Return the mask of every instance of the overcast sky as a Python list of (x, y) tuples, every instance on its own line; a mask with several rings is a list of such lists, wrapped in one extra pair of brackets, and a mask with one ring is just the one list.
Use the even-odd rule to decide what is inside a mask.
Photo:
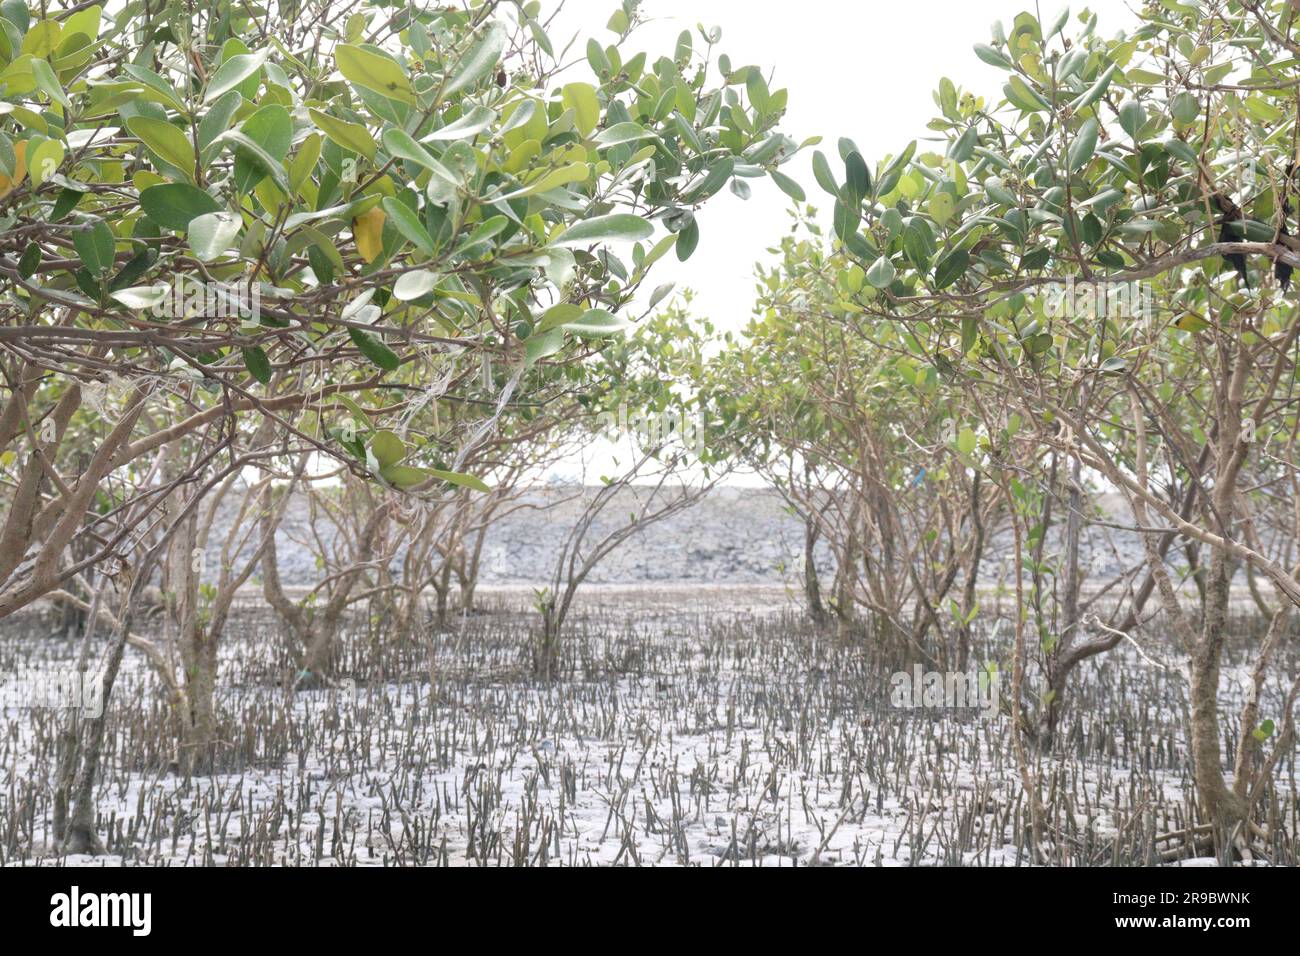
[[(843, 135), (856, 141), (869, 164), (930, 133), (925, 126), (938, 112), (931, 95), (942, 76), (996, 104), (1005, 74), (979, 61), (972, 51), (973, 44), (990, 41), (992, 23), (999, 19), (1009, 28), (1018, 13), (1036, 6), (1024, 0), (906, 0), (899, 2), (832, 0), (644, 0), (641, 11), (648, 22), (634, 33), (627, 49), (669, 54), (680, 30), (717, 26), (723, 28), (719, 47), (735, 65), (756, 64), (771, 72), (772, 89), (789, 88), (788, 110), (782, 128), (797, 141), (818, 135), (837, 172), (841, 171), (836, 144)], [(709, 316), (721, 328), (740, 328), (749, 316), (753, 298), (752, 267), (789, 225), (789, 199), (767, 179), (752, 181), (753, 197), (744, 202), (727, 191), (710, 200), (699, 216), (702, 242), (691, 260), (683, 265), (670, 258), (662, 264), (651, 285), (673, 277), (696, 291), (696, 314)], [(579, 54), (592, 34), (608, 44), (615, 36), (603, 27), (617, 6), (616, 0), (566, 0), (554, 39), (561, 43), (580, 30)], [(1131, 29), (1136, 20), (1128, 0), (1098, 0), (1071, 6), (1072, 17), (1085, 8), (1098, 12), (1103, 37)], [(829, 230), (830, 200), (813, 181), (808, 150), (785, 168), (801, 183)], [(1039, 20), (1052, 20), (1063, 5), (1053, 0), (1038, 6)]]

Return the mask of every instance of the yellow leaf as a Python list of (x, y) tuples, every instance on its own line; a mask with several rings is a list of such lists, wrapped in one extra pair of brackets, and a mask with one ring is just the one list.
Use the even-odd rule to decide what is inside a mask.
[(358, 251), (366, 263), (374, 262), (382, 250), (382, 235), (386, 214), (380, 207), (375, 207), (353, 219), (353, 232)]
[(536, 193), (551, 190), (570, 183), (584, 181), (589, 177), (590, 171), (586, 163), (574, 163), (554, 170), (542, 171), (529, 182), (526, 189), (519, 195), (532, 195)]
[(582, 136), (588, 136), (593, 132), (600, 119), (600, 108), (596, 90), (588, 83), (572, 83), (565, 86), (562, 91), (562, 100), (565, 107), (575, 111), (575, 125)]
[(506, 159), (502, 167), (506, 172), (517, 173), (525, 168), (532, 159), (539, 155), (541, 148), (540, 142), (535, 139), (528, 139), (519, 144)]
[[(49, 130), (49, 126), (46, 120), (38, 113), (15, 105), (10, 111), (10, 116), (25, 129), (33, 130), (47, 136)], [(5, 94), (14, 93), (18, 91), (6, 84)]]
[(298, 192), (316, 167), (316, 162), (321, 156), (321, 139), (319, 133), (312, 133), (303, 142), (302, 146), (298, 147), (298, 154), (289, 165), (289, 185), (294, 187), (294, 194)]
[(15, 171), (12, 179), (0, 171), (0, 197), (7, 195), (19, 183), (26, 177), (26, 158), (27, 140), (21, 140), (14, 144), (15, 162)]
[(48, 139), (40, 142), (32, 152), (30, 172), (34, 185), (38, 186), (56, 172), (65, 155), (64, 147), (56, 140)]
[(62, 25), (56, 20), (41, 20), (31, 26), (22, 41), (21, 52), (36, 57), (46, 57), (56, 49), (62, 30)]
[(340, 44), (334, 49), (336, 65), (345, 78), (355, 84), (412, 106), (416, 104), (416, 98), (411, 88), (409, 79), (401, 66), (392, 59), (358, 46)]

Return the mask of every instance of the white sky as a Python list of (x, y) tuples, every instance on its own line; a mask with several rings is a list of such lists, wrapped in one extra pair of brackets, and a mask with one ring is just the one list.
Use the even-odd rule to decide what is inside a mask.
[[(996, 104), (1006, 74), (980, 61), (972, 51), (973, 44), (990, 42), (992, 22), (1000, 19), (1008, 29), (1019, 12), (1037, 7), (1026, 0), (906, 0), (902, 2), (831, 0), (643, 0), (642, 16), (649, 21), (632, 34), (627, 50), (669, 55), (681, 30), (721, 26), (722, 38), (716, 49), (729, 55), (734, 66), (756, 64), (770, 72), (772, 89), (789, 88), (789, 101), (783, 129), (798, 142), (816, 135), (838, 176), (843, 174), (836, 143), (842, 135), (854, 139), (870, 166), (913, 139), (933, 135), (925, 126), (938, 112), (931, 94), (943, 76)], [(655, 270), (649, 286), (673, 279), (696, 292), (694, 314), (710, 317), (720, 329), (738, 329), (747, 322), (753, 299), (753, 267), (789, 226), (789, 200), (769, 179), (749, 181), (754, 195), (746, 202), (726, 191), (710, 200), (698, 216), (702, 240), (692, 259), (683, 265), (670, 256)], [(583, 33), (573, 52), (580, 56), (590, 35), (610, 44), (615, 36), (603, 27), (617, 6), (616, 0), (566, 0), (552, 37), (558, 47), (576, 32)], [(1108, 37), (1135, 24), (1129, 0), (1095, 0), (1071, 5), (1072, 17), (1085, 8), (1099, 14), (1099, 34)], [(830, 198), (813, 182), (810, 148), (785, 168), (803, 187), (829, 233)], [(1051, 0), (1037, 6), (1040, 21), (1053, 20), (1064, 4)]]

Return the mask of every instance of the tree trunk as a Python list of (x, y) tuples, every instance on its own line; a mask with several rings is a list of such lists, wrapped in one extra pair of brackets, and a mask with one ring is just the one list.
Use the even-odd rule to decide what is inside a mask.
[(197, 772), (215, 772), (215, 748), (216, 741), (215, 694), (218, 664), (216, 651), (217, 639), (201, 625), (197, 625), (182, 639), (182, 658), (184, 670), (186, 710), (183, 719), (180, 745), (181, 761), (180, 771), (186, 775)]
[(827, 612), (823, 603), (815, 558), (815, 550), (819, 535), (815, 520), (808, 516), (805, 520), (804, 568), (803, 573), (805, 595), (809, 612), (814, 624), (821, 626), (825, 624), (828, 618)]
[(312, 623), (303, 642), (303, 651), (300, 662), (300, 670), (295, 681), (295, 688), (314, 688), (330, 686), (339, 673), (342, 663), (344, 649), (339, 627), (335, 621), (317, 621)]
[(1079, 637), (1080, 617), (1079, 609), (1081, 580), (1079, 558), (1082, 524), (1081, 464), (1077, 456), (1071, 460), (1067, 494), (1068, 510), (1066, 518), (1064, 548), (1065, 552), (1064, 591), (1062, 598), (1058, 643), (1047, 656), (1045, 697), (1039, 724), (1039, 746), (1051, 747), (1063, 709), (1067, 686), (1068, 668), (1063, 666), (1069, 655), (1070, 648)]
[(188, 775), (206, 767), (210, 773), (214, 764), (213, 748), (215, 739), (216, 636), (209, 632), (200, 609), (200, 558), (197, 508), (179, 518), (187, 501), (178, 497), (168, 509), (169, 515), (176, 516), (179, 522), (168, 550), (163, 575), (163, 591), (177, 634), (184, 692), (182, 699), (173, 702), (180, 710), (177, 719), (178, 730), (179, 772)]
[(463, 573), (460, 579), (460, 610), (466, 613), (472, 612), (475, 608), (475, 594), (481, 565), (482, 551), (486, 535), (486, 525), (477, 532), (473, 547), (466, 556), (463, 567)]
[(95, 829), (96, 811), (94, 789), (103, 748), (104, 729), (113, 690), (127, 643), (135, 605), (141, 589), (138, 581), (131, 588), (116, 632), (111, 641), (102, 677), (101, 696), (101, 710), (98, 717), (87, 717), (82, 720), (81, 761), (71, 796), (71, 813), (65, 828), (61, 848), (65, 853), (101, 855), (107, 852)]
[(552, 680), (558, 668), (561, 621), (553, 599), (549, 599), (541, 608), (542, 630), (540, 641), (535, 652), (534, 667), (536, 675), (546, 681)]
[(985, 532), (981, 510), (981, 488), (982, 476), (977, 472), (973, 478), (971, 492), (971, 518), (974, 529), (974, 538), (969, 562), (964, 579), (961, 608), (962, 621), (958, 630), (957, 671), (965, 671), (970, 657), (972, 638), (971, 625), (978, 599), (977, 589), (984, 548)]
[(1226, 635), (1233, 563), (1225, 549), (1215, 548), (1207, 583), (1205, 613), (1200, 636), (1190, 660), (1191, 747), (1199, 802), (1214, 828), (1216, 848), (1222, 853), (1229, 852), (1233, 831), (1246, 817), (1245, 802), (1226, 785), (1222, 764), (1218, 696), (1222, 649)]
[(450, 598), (450, 583), (452, 569), (449, 557), (444, 563), (440, 571), (433, 581), (436, 601), (435, 606), (435, 614), (436, 626), (440, 629), (446, 629), (449, 620)]

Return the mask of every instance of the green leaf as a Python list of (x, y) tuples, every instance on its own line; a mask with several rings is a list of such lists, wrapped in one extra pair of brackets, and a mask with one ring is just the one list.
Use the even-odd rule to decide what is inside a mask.
[(381, 468), (380, 476), (391, 485), (400, 489), (413, 487), (433, 479), (439, 480), (455, 485), (482, 492), (490, 492), (490, 488), (478, 478), (467, 474), (430, 468), (420, 468), (404, 465), (394, 464)]
[(1025, 349), (1032, 355), (1037, 355), (1045, 352), (1052, 347), (1054, 341), (1053, 336), (1049, 333), (1044, 332), (1031, 336), (1022, 342)]
[(108, 287), (110, 291), (123, 290), (132, 286), (145, 275), (158, 259), (157, 249), (146, 247), (134, 255), (109, 282)]
[(390, 128), (384, 131), (382, 139), (386, 150), (395, 157), (409, 160), (427, 168), (432, 169), (442, 165), (435, 158), (408, 134), (403, 130), (396, 128)]
[(487, 493), (492, 489), (480, 479), (474, 476), (462, 473), (431, 468), (426, 470), (430, 475), (448, 483)]
[(603, 309), (592, 309), (587, 311), (577, 320), (565, 323), (561, 328), (565, 331), (583, 337), (604, 337), (622, 333), (630, 326), (626, 319), (614, 315)]
[(951, 253), (940, 261), (936, 268), (934, 278), (934, 286), (937, 290), (941, 290), (951, 285), (965, 273), (969, 266), (970, 258), (969, 253), (963, 249), (958, 249)]
[(480, 134), (490, 128), (497, 118), (497, 112), (487, 107), (476, 105), (455, 121), (423, 137), (421, 142), (431, 142), (464, 139)]
[[(64, 28), (63, 35), (65, 36), (80, 33), (93, 40), (99, 36), (102, 8), (100, 4), (93, 4), (67, 16), (63, 23)], [(6, 12), (4, 16), (10, 16)]]
[(237, 129), (252, 140), (279, 164), (287, 157), (294, 138), (294, 125), (288, 110), (284, 106), (277, 103), (272, 103), (258, 109), (240, 123)]
[(436, 288), (440, 277), (437, 273), (428, 270), (418, 269), (404, 273), (397, 279), (393, 289), (393, 296), (400, 301), (414, 301), (428, 294)]
[(381, 430), (374, 435), (370, 442), (370, 450), (382, 468), (397, 464), (406, 456), (407, 452), (405, 444), (396, 434), (388, 430)]
[(485, 242), (499, 234), (509, 227), (511, 221), (507, 216), (499, 215), (487, 219), (477, 225), (471, 234), (462, 243), (460, 249), (468, 248)]
[(35, 242), (29, 242), (18, 262), (18, 273), (24, 279), (30, 279), (38, 269), (42, 260), (41, 247)]
[(525, 356), (526, 364), (530, 366), (541, 360), (562, 350), (564, 345), (564, 332), (560, 329), (555, 329), (544, 333), (533, 335), (525, 341)]
[(195, 170), (195, 153), (193, 145), (185, 134), (177, 127), (166, 121), (142, 115), (129, 118), (126, 124), (131, 133), (138, 138), (154, 153), (169, 164), (177, 168), (192, 180)]
[(1003, 91), (1009, 101), (1015, 106), (1025, 112), (1034, 112), (1051, 108), (1050, 104), (1043, 97), (1030, 87), (1017, 75), (1012, 75), (1004, 86)]
[(758, 115), (762, 116), (770, 112), (772, 99), (770, 91), (762, 75), (761, 71), (755, 68), (750, 68), (746, 83), (746, 90), (751, 104)]
[[(30, 25), (21, 40), (21, 53), (35, 57), (46, 57), (55, 50), (61, 31), (61, 24), (53, 19), (42, 19)], [(21, 18), (11, 4), (6, 4), (3, 11), (7, 17), (13, 17), (15, 21)], [(28, 15), (24, 4), (23, 15)]]
[(973, 156), (975, 147), (979, 145), (979, 132), (977, 127), (972, 125), (965, 130), (958, 139), (953, 142), (949, 151), (949, 157), (958, 162), (965, 162)]
[(689, 191), (683, 198), (688, 202), (693, 203), (701, 202), (717, 193), (733, 175), (735, 168), (735, 159), (728, 156), (721, 159), (710, 166), (703, 180)]
[(1175, 120), (1182, 124), (1188, 124), (1193, 122), (1197, 119), (1200, 112), (1200, 104), (1196, 96), (1188, 91), (1181, 91), (1172, 97), (1170, 104), (1171, 113)]
[(1004, 55), (992, 47), (986, 44), (975, 44), (974, 51), (979, 58), (986, 63), (1002, 69), (1009, 70), (1013, 68), (1013, 63)]
[(225, 210), (204, 214), (193, 219), (188, 225), (188, 241), (191, 249), (199, 260), (206, 262), (216, 259), (228, 250), (240, 232), (242, 225), (241, 217)]
[(427, 230), (415, 212), (405, 203), (395, 197), (383, 197), (382, 206), (397, 230), (427, 256), (433, 257), (436, 247)]
[(1258, 742), (1262, 743), (1269, 739), (1275, 732), (1275, 722), (1271, 719), (1266, 719), (1257, 728), (1252, 731), (1252, 735)]
[(149, 218), (164, 228), (183, 232), (190, 227), (190, 222), (207, 213), (221, 211), (221, 204), (196, 186), (189, 186), (182, 182), (169, 182), (140, 191), (140, 206)]
[(197, 140), (201, 151), (206, 151), (215, 138), (229, 128), (236, 114), (244, 102), (242, 95), (233, 91), (215, 101), (208, 109), (198, 126), (197, 133)]
[(312, 174), (316, 169), (322, 153), (322, 137), (319, 133), (311, 132), (302, 142), (289, 165), (289, 176), (290, 184), (295, 194), (300, 193), (304, 185), (310, 181)]
[(778, 187), (788, 196), (796, 202), (806, 202), (806, 194), (800, 184), (785, 174), (774, 169), (769, 171), (769, 174)]
[(393, 486), (400, 489), (410, 488), (428, 481), (433, 477), (427, 470), (411, 466), (395, 464), (380, 468), (379, 474), (384, 480)]
[(588, 40), (586, 52), (588, 62), (593, 72), (599, 76), (605, 76), (613, 69), (610, 61), (599, 41), (593, 37)]
[(1105, 93), (1118, 68), (1117, 64), (1111, 64), (1101, 75), (1092, 87), (1070, 104), (1071, 111), (1077, 114), (1097, 102)]
[(700, 236), (700, 231), (697, 219), (692, 219), (690, 223), (679, 232), (676, 237), (676, 255), (679, 261), (684, 262), (688, 260), (697, 248)]
[(393, 156), (411, 161), (430, 170), (441, 179), (455, 186), (463, 185), (461, 179), (451, 172), (445, 165), (435, 158), (408, 134), (398, 128), (390, 128), (384, 132), (382, 139), (386, 150)]
[(394, 100), (414, 106), (416, 101), (409, 79), (400, 65), (392, 59), (362, 47), (348, 44), (341, 44), (335, 47), (335, 61), (340, 73), (350, 82)]
[(613, 125), (597, 134), (594, 139), (595, 143), (601, 147), (606, 148), (647, 139), (659, 139), (658, 135), (646, 129), (640, 123), (625, 121)]
[(869, 283), (876, 289), (883, 289), (889, 286), (894, 280), (896, 273), (894, 266), (888, 256), (881, 255), (868, 270), (866, 276)]
[(574, 247), (607, 242), (633, 242), (648, 239), (654, 234), (653, 226), (646, 220), (633, 214), (615, 213), (580, 221), (568, 228), (549, 244), (560, 247)]
[(1099, 132), (1099, 124), (1095, 118), (1089, 118), (1081, 126), (1077, 132), (1068, 152), (1068, 169), (1072, 172), (1076, 171), (1088, 163), (1094, 155)]
[(1274, 226), (1266, 222), (1250, 219), (1238, 219), (1223, 223), (1232, 235), (1240, 241), (1251, 242), (1273, 242), (1273, 232)]
[(563, 302), (550, 307), (539, 319), (533, 331), (534, 336), (541, 335), (571, 322), (577, 321), (584, 313), (583, 308), (571, 303)]
[(377, 366), (386, 371), (394, 371), (400, 366), (400, 358), (381, 341), (363, 330), (349, 327), (349, 335), (351, 339), (364, 356)]
[(1168, 81), (1167, 74), (1134, 68), (1130, 68), (1125, 72), (1126, 80), (1130, 83), (1145, 86), (1164, 86)]
[(1196, 151), (1187, 143), (1175, 137), (1171, 138), (1163, 143), (1164, 148), (1171, 155), (1190, 166), (1195, 167), (1198, 160)]
[(53, 69), (45, 59), (35, 58), (30, 61), (33, 78), (38, 88), (49, 95), (52, 101), (57, 102), (66, 109), (71, 109), (71, 103), (61, 85)]
[(269, 384), (272, 377), (272, 368), (268, 358), (262, 348), (258, 346), (241, 348), (241, 350), (245, 365), (251, 376), (263, 385)]
[(345, 149), (363, 156), (373, 162), (377, 147), (376, 142), (365, 127), (330, 115), (314, 108), (309, 108), (308, 112), (319, 129), (333, 142)]
[(1145, 109), (1140, 102), (1134, 99), (1129, 99), (1124, 102), (1119, 111), (1119, 121), (1122, 129), (1137, 142), (1140, 131), (1146, 121)]
[(1069, 20), (1069, 8), (1065, 7), (1059, 12), (1049, 28), (1044, 34), (1047, 39), (1064, 29)]
[(189, 115), (187, 105), (177, 93), (171, 83), (147, 68), (136, 64), (128, 63), (122, 66), (122, 70), (157, 96), (149, 99), (158, 99), (174, 108), (183, 115)]
[(452, 78), (445, 88), (445, 93), (450, 94), (473, 85), (494, 70), (504, 51), (507, 40), (507, 28), (498, 21), (492, 21), (487, 27), (481, 37), (474, 43), (457, 64), (452, 73)]
[(870, 194), (871, 186), (870, 175), (865, 162), (858, 151), (851, 151), (845, 160), (847, 180), (846, 178), (846, 187), (855, 201), (859, 202)]
[(275, 157), (262, 145), (241, 130), (231, 129), (220, 135), (216, 141), (229, 143), (235, 151), (237, 159), (242, 158), (252, 163), (261, 173), (263, 177), (269, 175), (275, 183), (286, 196), (292, 196), (293, 192), (282, 162)]
[(348, 220), (367, 212), (380, 204), (381, 197), (377, 195), (359, 197), (354, 201), (309, 212), (295, 213), (287, 218), (284, 227), (286, 231), (291, 231), (306, 223), (327, 219)]
[(89, 226), (74, 230), (72, 234), (73, 243), (83, 266), (92, 276), (101, 276), (110, 270), (114, 263), (114, 235), (104, 220), (96, 219)]
[(169, 293), (165, 287), (151, 286), (137, 286), (117, 289), (109, 292), (111, 298), (130, 309), (137, 311), (143, 311), (151, 308), (166, 299)]
[(253, 53), (231, 56), (222, 63), (210, 79), (202, 102), (209, 103), (218, 98), (261, 70), (269, 54), (269, 50), (263, 50), (257, 53)]
[(972, 454), (976, 448), (977, 440), (975, 432), (970, 427), (964, 427), (959, 432), (956, 443), (958, 451), (962, 454), (968, 456)]
[(920, 217), (913, 217), (905, 229), (903, 239), (904, 251), (907, 257), (917, 268), (923, 272), (929, 270), (930, 260), (935, 251), (935, 242), (932, 230), (926, 220)]
[(839, 199), (840, 189), (835, 179), (827, 159), (821, 151), (815, 150), (812, 161), (814, 177), (821, 188), (835, 198)]

